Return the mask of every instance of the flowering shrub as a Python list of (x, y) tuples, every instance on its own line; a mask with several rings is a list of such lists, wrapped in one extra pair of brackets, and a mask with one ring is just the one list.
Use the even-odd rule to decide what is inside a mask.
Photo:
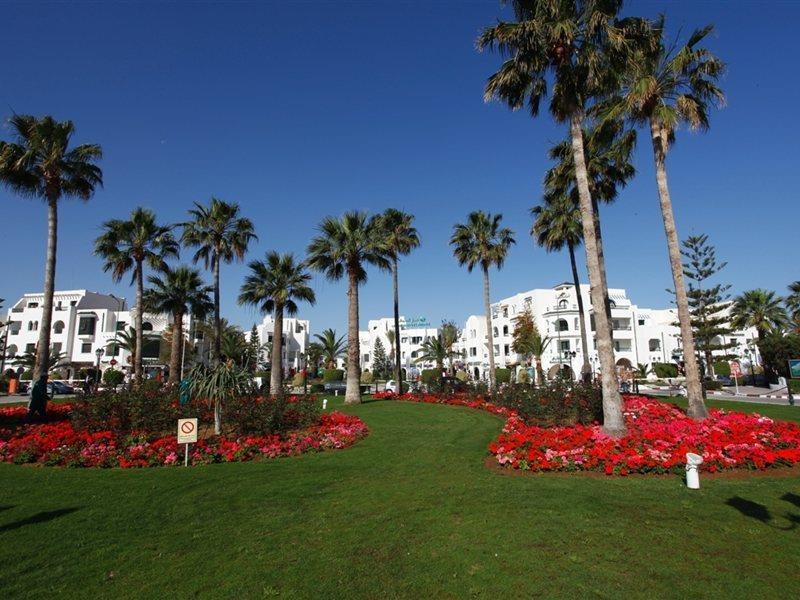
[(604, 434), (599, 424), (546, 428), (536, 425), (528, 425), (516, 412), (489, 402), (458, 397), (396, 395), (383, 393), (375, 396), (420, 402), (468, 406), (508, 417), (500, 436), (489, 445), (489, 451), (501, 466), (515, 469), (537, 471), (594, 471), (611, 474), (683, 472), (686, 452), (700, 453), (704, 460), (701, 469), (708, 472), (732, 469), (762, 469), (800, 464), (800, 425), (790, 422), (781, 422), (756, 414), (747, 414), (711, 408), (708, 418), (702, 421), (692, 419), (678, 406), (639, 396), (624, 396), (624, 419), (629, 432), (619, 440)]
[[(76, 429), (68, 417), (73, 407), (69, 405), (51, 405), (48, 411), (50, 421), (42, 424), (23, 424), (26, 408), (18, 407), (0, 409), (0, 461), (74, 467), (118, 467), (127, 468), (177, 465), (183, 463), (183, 448), (178, 446), (175, 435), (163, 436), (141, 433), (105, 430)], [(192, 465), (252, 460), (261, 457), (273, 458), (347, 447), (365, 436), (368, 430), (365, 424), (355, 416), (333, 412), (320, 415), (314, 424), (284, 434), (254, 435), (231, 438), (220, 436), (201, 439), (190, 447), (189, 461)]]

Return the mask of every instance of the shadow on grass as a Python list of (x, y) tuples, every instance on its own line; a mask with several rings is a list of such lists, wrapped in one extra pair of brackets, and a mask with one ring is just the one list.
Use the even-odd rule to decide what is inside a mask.
[(795, 494), (790, 492), (788, 492), (782, 496), (781, 499), (794, 505), (800, 509), (800, 495)]
[[(784, 517), (790, 524), (785, 528), (773, 523), (773, 516), (770, 511), (765, 505), (742, 498), (737, 495), (728, 499), (725, 504), (735, 509), (745, 516), (756, 520), (766, 525), (779, 530), (787, 531), (796, 529), (800, 523), (800, 515), (789, 513), (785, 514)], [(793, 503), (795, 499), (800, 500), (800, 497), (793, 494), (786, 494), (781, 498)], [(787, 496), (792, 496), (793, 500), (787, 500)]]
[(0, 526), (0, 533), (2, 533), (30, 525), (50, 521), (52, 520), (79, 510), (79, 507), (70, 507), (72, 508), (67, 508), (50, 511), (42, 511), (24, 519), (19, 520)]
[(14, 508), (14, 505), (0, 505), (0, 512)]

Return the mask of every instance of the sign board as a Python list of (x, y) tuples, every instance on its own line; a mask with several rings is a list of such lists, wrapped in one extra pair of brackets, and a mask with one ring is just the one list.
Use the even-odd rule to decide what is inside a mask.
[(401, 329), (424, 328), (430, 328), (430, 323), (426, 317), (413, 317), (405, 320), (401, 322), (400, 327)]
[(186, 418), (178, 420), (177, 441), (178, 444), (188, 444), (197, 442), (198, 418)]
[(730, 361), (730, 366), (731, 376), (735, 378), (742, 377), (741, 366), (738, 361)]
[(790, 378), (800, 378), (800, 359), (790, 359), (789, 364)]

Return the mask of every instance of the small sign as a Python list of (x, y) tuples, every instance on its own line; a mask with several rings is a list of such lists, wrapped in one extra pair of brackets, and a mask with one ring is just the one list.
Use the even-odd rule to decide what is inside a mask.
[(789, 364), (790, 378), (800, 378), (800, 359), (790, 359)]
[(735, 378), (742, 377), (741, 366), (738, 361), (731, 361), (730, 364), (731, 376)]
[(181, 444), (197, 443), (197, 438), (198, 418), (187, 418), (185, 419), (179, 419), (178, 422), (177, 443)]
[(116, 360), (112, 358), (109, 363), (112, 367), (117, 365), (118, 364)]

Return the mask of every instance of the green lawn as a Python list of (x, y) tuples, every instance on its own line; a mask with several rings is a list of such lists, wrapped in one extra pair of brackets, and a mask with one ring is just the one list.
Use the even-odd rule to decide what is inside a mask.
[[(351, 409), (371, 426), (371, 436), (348, 450), (294, 458), (186, 469), (166, 468), (133, 471), (67, 470), (0, 465), (0, 588), (3, 597), (314, 597), (502, 598), (559, 597), (800, 597), (800, 478), (704, 479), (701, 491), (686, 491), (680, 478), (603, 478), (580, 476), (510, 476), (492, 472), (483, 467), (486, 445), (503, 424), (499, 418), (465, 408), (380, 401)], [(745, 405), (735, 407), (800, 420), (800, 409)]]

